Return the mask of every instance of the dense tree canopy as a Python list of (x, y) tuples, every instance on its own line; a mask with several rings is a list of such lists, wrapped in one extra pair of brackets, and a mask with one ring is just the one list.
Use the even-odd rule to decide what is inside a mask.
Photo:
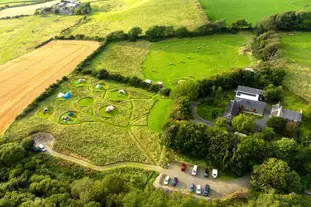
[(254, 117), (251, 117), (244, 114), (239, 114), (239, 115), (233, 118), (232, 122), (232, 126), (233, 130), (243, 133), (245, 133), (247, 134), (251, 132), (254, 132), (256, 128), (256, 123)]

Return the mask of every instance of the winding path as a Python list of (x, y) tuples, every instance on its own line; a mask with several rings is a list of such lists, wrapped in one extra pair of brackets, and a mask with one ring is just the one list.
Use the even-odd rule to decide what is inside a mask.
[(197, 123), (195, 124), (201, 123), (210, 127), (214, 126), (213, 125), (213, 122), (206, 120), (200, 117), (197, 112), (197, 106), (199, 102), (196, 102), (192, 104), (191, 107), (191, 111), (194, 118), (194, 119), (190, 121), (193, 123)]
[[(208, 199), (212, 197), (217, 197), (219, 198), (232, 193), (239, 191), (246, 192), (250, 187), (250, 177), (248, 176), (241, 177), (241, 178), (224, 181), (218, 179), (208, 178), (204, 178), (203, 174), (203, 170), (199, 171), (198, 176), (191, 176), (191, 168), (189, 165), (184, 173), (180, 171), (180, 163), (172, 162), (167, 169), (161, 167), (156, 165), (146, 164), (134, 162), (121, 162), (104, 166), (97, 166), (82, 160), (57, 152), (53, 150), (54, 138), (51, 134), (47, 133), (40, 132), (33, 135), (36, 144), (43, 144), (47, 151), (45, 152), (52, 156), (58, 158), (83, 166), (93, 170), (100, 171), (107, 171), (122, 167), (132, 167), (139, 168), (152, 171), (156, 171), (160, 173), (153, 184), (154, 187), (163, 189), (166, 191), (178, 191), (187, 194), (189, 185), (193, 182), (195, 185), (200, 184), (203, 188), (205, 184), (210, 184), (211, 190)], [(179, 181), (177, 187), (175, 188), (170, 187), (162, 185), (164, 178), (167, 174), (171, 177), (178, 177)], [(201, 196), (197, 197), (205, 198)]]

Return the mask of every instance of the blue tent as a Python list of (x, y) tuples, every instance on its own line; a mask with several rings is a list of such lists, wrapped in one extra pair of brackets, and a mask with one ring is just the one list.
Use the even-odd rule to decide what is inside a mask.
[(64, 95), (64, 99), (66, 99), (66, 100), (70, 98), (71, 97), (71, 93), (69, 92), (68, 92)]
[(72, 117), (74, 115), (72, 114), (74, 113), (70, 112), (69, 111), (68, 116)]

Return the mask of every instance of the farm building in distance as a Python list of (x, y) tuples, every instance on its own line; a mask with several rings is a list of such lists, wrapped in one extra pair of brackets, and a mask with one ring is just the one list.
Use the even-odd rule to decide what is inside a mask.
[(296, 122), (294, 123), (300, 124), (302, 120), (302, 111), (298, 112), (293, 111), (284, 109), (283, 108), (280, 103), (277, 104), (272, 106), (270, 117), (281, 117), (289, 121)]

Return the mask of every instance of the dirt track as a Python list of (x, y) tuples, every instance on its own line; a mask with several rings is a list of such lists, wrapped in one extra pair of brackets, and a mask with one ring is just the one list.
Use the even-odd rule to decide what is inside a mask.
[(0, 136), (14, 120), (16, 116), (22, 112), (31, 102), (53, 83), (65, 76), (71, 73), (76, 66), (95, 50), (99, 47), (99, 43), (90, 41), (52, 41), (46, 45), (27, 54), (19, 57), (5, 64), (0, 66)]

